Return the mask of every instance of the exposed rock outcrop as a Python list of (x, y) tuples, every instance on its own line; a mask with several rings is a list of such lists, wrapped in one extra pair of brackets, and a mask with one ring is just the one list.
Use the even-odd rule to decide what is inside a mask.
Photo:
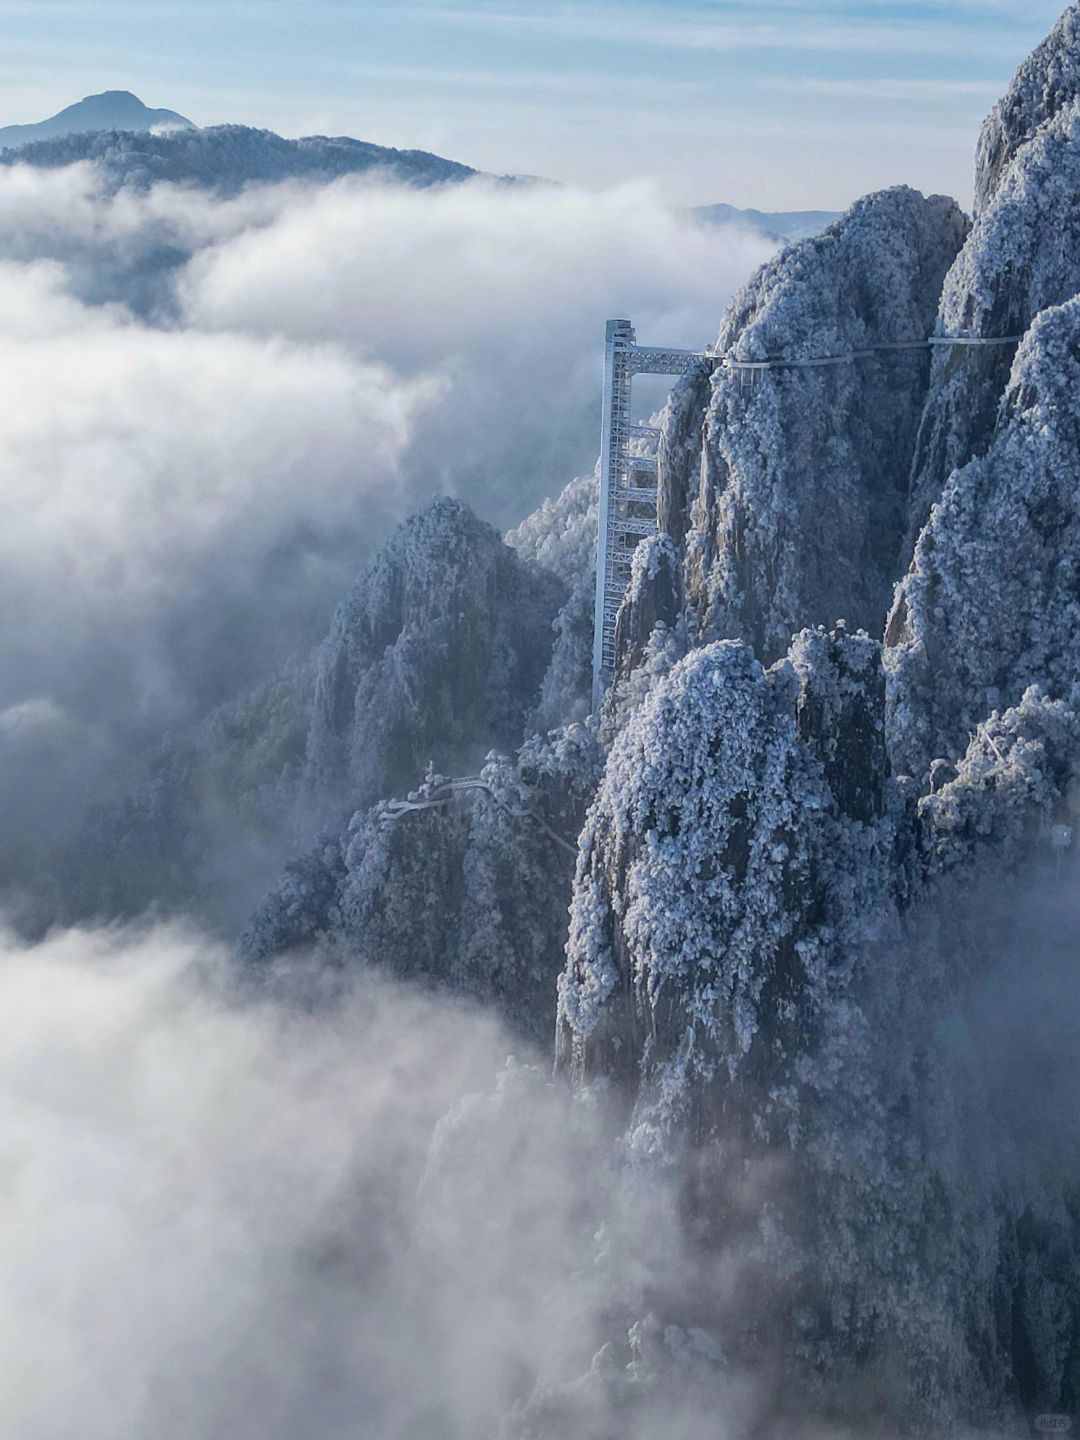
[(537, 700), (553, 645), (552, 623), (567, 594), (557, 577), (522, 559), (461, 503), (441, 498), (400, 528), (339, 608), (319, 656), (308, 758), (308, 790), (327, 814), (347, 812), (412, 786), (429, 763), (451, 772), (475, 768), (489, 749), (514, 750), (522, 742), (526, 715)]
[[(930, 365), (924, 348), (875, 352), (856, 362), (767, 371), (762, 376), (718, 371), (709, 385), (695, 372), (675, 390), (664, 421), (660, 459), (662, 524), (677, 542), (685, 535), (686, 594), (702, 623), (703, 639), (744, 638), (767, 663), (785, 652), (793, 633), (808, 624), (846, 622), (880, 633), (897, 567), (904, 529), (908, 473)], [(821, 236), (794, 246), (763, 267), (728, 309), (717, 348), (746, 360), (826, 360), (874, 346), (924, 341), (933, 327), (942, 281), (964, 238), (965, 220), (953, 201), (899, 188), (863, 200)]]
[(1080, 8), (1074, 3), (1067, 8), (1052, 31), (1019, 68), (1006, 93), (996, 105), (982, 126), (976, 158), (975, 193), (976, 212), (981, 213), (993, 198), (1003, 175), (1019, 150), (1044, 125), (1075, 100), (1080, 88)]
[(649, 638), (659, 625), (670, 628), (676, 624), (682, 612), (684, 601), (680, 558), (675, 546), (668, 536), (662, 534), (649, 538), (638, 545), (631, 562), (631, 575), (616, 621), (615, 645), (617, 674), (627, 675), (641, 664)]
[(984, 346), (942, 346), (935, 355), (930, 390), (913, 464), (908, 526), (908, 552), (953, 471), (986, 452), (992, 438), (1017, 346), (1008, 339), (1022, 337), (1041, 310), (1068, 302), (1080, 289), (1080, 221), (1075, 198), (1080, 189), (1080, 108), (1072, 102), (1020, 149), (977, 221), (943, 288), (937, 331), (942, 337), (965, 337), (995, 342)]
[(554, 621), (555, 643), (536, 707), (528, 722), (528, 729), (539, 733), (585, 719), (589, 712), (591, 697), (598, 482), (595, 474), (574, 479), (557, 497), (545, 501), (541, 507), (507, 535), (505, 541), (521, 555), (557, 575), (569, 588), (569, 597)]
[[(506, 546), (496, 532), (456, 501), (440, 500), (403, 525), (376, 557), (336, 615), (329, 636), (315, 655), (296, 660), (254, 692), (214, 711), (199, 725), (170, 737), (136, 763), (127, 793), (93, 811), (58, 864), (62, 874), (42, 877), (40, 911), (54, 914), (62, 891), (64, 919), (135, 917), (151, 907), (162, 913), (183, 912), (230, 933), (240, 926), (291, 856), (304, 853), (325, 825), (335, 835), (355, 811), (416, 786), (431, 762), (448, 769), (475, 770), (492, 747), (515, 752), (526, 737), (526, 719), (542, 701), (541, 689), (567, 588), (554, 574)], [(578, 680), (568, 662), (567, 691)]]
[(565, 1041), (577, 1076), (611, 1072), (627, 1079), (636, 1098), (634, 1128), (647, 1149), (678, 1130), (699, 1140), (716, 1130), (738, 1100), (747, 1134), (761, 1130), (793, 1055), (801, 1049), (835, 974), (837, 937), (853, 920), (841, 918), (838, 899), (890, 857), (892, 830), (883, 816), (889, 796), (881, 742), (882, 692), (878, 647), (864, 637), (809, 632), (798, 640), (793, 659), (765, 671), (745, 644), (728, 641), (694, 651), (663, 680), (618, 735), (582, 837), (561, 1001)]
[[(538, 1045), (550, 1044), (574, 861), (574, 842), (596, 782), (598, 757), (594, 741), (582, 726), (573, 726), (544, 740), (533, 739), (515, 762), (492, 755), (479, 773), (486, 787), (387, 822), (380, 807), (357, 812), (341, 834), (327, 837), (289, 868), (250, 922), (240, 948), (247, 964), (260, 967), (294, 951), (350, 968), (372, 966), (406, 980), (423, 982), (497, 1008), (517, 1031)], [(422, 805), (446, 792), (444, 777), (433, 775), (410, 797)]]
[(886, 664), (890, 675), (890, 741), (896, 766), (920, 778), (936, 756), (956, 762), (970, 734), (991, 712), (1016, 705), (1030, 685), (1039, 685), (1053, 698), (1076, 701), (1080, 673), (1080, 425), (1075, 402), (1080, 389), (1080, 302), (1080, 298), (1040, 314), (1017, 356), (991, 445), (986, 453), (952, 474), (918, 541), (911, 569), (899, 587), (887, 638)]
[[(605, 712), (616, 737), (581, 839), (560, 1005), (561, 1057), (581, 1085), (606, 1076), (624, 1095), (628, 1154), (675, 1168), (705, 1254), (755, 1256), (754, 1282), (734, 1307), (760, 1346), (779, 1345), (809, 1395), (858, 1374), (899, 1426), (1010, 1425), (1021, 1410), (1071, 1411), (1080, 1392), (1080, 1231), (1075, 1173), (1054, 1148), (1078, 1141), (1059, 1104), (1045, 1144), (1028, 1084), (1029, 1037), (1005, 1038), (1018, 1014), (1033, 1030), (1068, 987), (1080, 920), (1068, 902), (1080, 761), (1080, 429), (1075, 414), (1080, 375), (1080, 18), (1074, 5), (987, 123), (980, 152), (979, 217), (967, 240), (956, 208), (900, 191), (869, 199), (825, 235), (772, 261), (728, 312), (720, 348), (747, 358), (814, 357), (931, 333), (1022, 343), (881, 354), (848, 366), (769, 371), (755, 386), (734, 374), (692, 374), (673, 392), (660, 445), (662, 514), (703, 642), (666, 673), (641, 665), (619, 681), (636, 703)], [(621, 638), (631, 665), (660, 612), (644, 582), (627, 592)], [(774, 1177), (755, 1190), (756, 1226), (724, 1187), (732, 1171)], [(670, 1297), (660, 1323), (690, 1324), (701, 1302)], [(871, 633), (801, 629), (843, 617)], [(657, 573), (657, 543), (638, 552), (640, 576)], [(884, 649), (877, 643), (907, 551)]]

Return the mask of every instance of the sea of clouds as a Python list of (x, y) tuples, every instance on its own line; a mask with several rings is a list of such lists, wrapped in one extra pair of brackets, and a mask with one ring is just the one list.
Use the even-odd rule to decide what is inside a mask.
[(323, 634), (333, 608), (388, 528), (437, 493), (456, 493), (500, 528), (515, 522), (595, 460), (599, 351), (605, 319), (630, 314), (643, 338), (702, 345), (714, 335), (726, 300), (771, 248), (758, 234), (704, 228), (641, 185), (596, 194), (550, 186), (500, 186), (483, 180), (427, 191), (353, 178), (322, 187), (283, 182), (222, 199), (192, 188), (110, 189), (89, 163), (58, 169), (0, 168), (0, 614), (0, 801), (30, 824), (113, 784), (119, 755), (254, 684)]
[[(44, 170), (0, 167), (0, 811), (6, 819), (0, 858), (34, 874), (79, 827), (87, 803), (122, 791), (132, 756), (266, 677), (321, 638), (335, 605), (389, 527), (438, 493), (454, 493), (502, 528), (595, 462), (600, 342), (607, 317), (632, 315), (643, 339), (699, 345), (714, 337), (726, 299), (772, 248), (757, 234), (704, 229), (641, 186), (600, 193), (484, 182), (424, 192), (363, 180), (258, 187), (230, 200), (167, 185), (113, 193), (90, 165)], [(574, 1103), (491, 1017), (365, 978), (322, 994), (308, 967), (257, 994), (242, 990), (227, 951), (188, 928), (56, 930), (33, 943), (0, 933), (0, 1006), (7, 1020), (0, 1074), (0, 1334), (0, 1434), (17, 1440), (361, 1436), (389, 1440), (470, 1440), (489, 1433), (541, 1375), (574, 1383), (618, 1313), (641, 1314), (633, 1257), (662, 1252), (661, 1270), (678, 1271), (681, 1238), (662, 1185), (617, 1241), (619, 1175), (604, 1105)]]
[[(885, 1402), (855, 1380), (830, 1384), (831, 1424), (805, 1411), (788, 1358), (747, 1329), (745, 1286), (762, 1284), (759, 1217), (789, 1190), (781, 1165), (731, 1162), (723, 1205), (733, 1232), (723, 1245), (686, 1225), (678, 1168), (627, 1151), (619, 1097), (601, 1085), (577, 1096), (491, 1014), (367, 974), (326, 973), (305, 956), (252, 984), (224, 949), (184, 924), (72, 929), (29, 944), (0, 929), (0, 1203), (5, 1231), (0, 1254), (0, 1436), (14, 1440), (218, 1440), (223, 1434), (262, 1440), (529, 1440), (535, 1436), (619, 1440), (855, 1440), (893, 1435)], [(926, 1029), (950, 1104), (975, 1121), (947, 1137), (941, 1163), (964, 1165), (974, 1194), (990, 1197), (1009, 1174), (1020, 1195), (1050, 1177), (1075, 1175), (1077, 1084), (1073, 1039), (1080, 1000), (1075, 958), (1080, 932), (1075, 869), (1039, 865), (1027, 877), (923, 914), (914, 943), (952, 964), (962, 952), (975, 969)], [(863, 1154), (856, 1131), (835, 1141)]]
[[(258, 995), (240, 993), (227, 955), (190, 931), (162, 928), (67, 932), (32, 946), (0, 938), (0, 1002), (8, 1019), (0, 1070), (0, 1192), (6, 1240), (0, 1252), (1, 1434), (12, 1439), (215, 1440), (226, 1435), (262, 1440), (491, 1440), (538, 1382), (578, 1384), (607, 1335), (639, 1314), (649, 1265), (672, 1277), (686, 1261), (675, 1211), (660, 1177), (630, 1195), (617, 1173), (611, 1127), (601, 1100), (576, 1101), (489, 1016), (363, 976), (320, 994), (309, 969), (299, 990), (288, 977)], [(687, 1440), (701, 1428), (696, 1390), (684, 1424), (671, 1412), (670, 1440)]]

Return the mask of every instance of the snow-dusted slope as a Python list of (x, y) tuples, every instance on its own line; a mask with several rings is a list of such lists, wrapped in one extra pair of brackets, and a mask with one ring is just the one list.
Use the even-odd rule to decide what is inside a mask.
[(556, 641), (537, 707), (529, 722), (534, 729), (542, 731), (585, 719), (590, 705), (594, 606), (598, 482), (595, 474), (575, 479), (553, 500), (546, 500), (538, 510), (507, 535), (506, 541), (522, 555), (558, 575), (570, 588), (570, 595), (555, 621)]
[[(1020, 1432), (1028, 1415), (1073, 1411), (1080, 1391), (1080, 1088), (1074, 1079), (1075, 954), (1080, 942), (1072, 837), (1080, 815), (1080, 421), (1078, 25), (1074, 6), (986, 127), (975, 227), (949, 201), (900, 188), (867, 198), (826, 232), (769, 262), (727, 312), (719, 346), (747, 359), (819, 360), (906, 341), (853, 363), (771, 370), (753, 386), (701, 366), (676, 388), (662, 424), (661, 535), (640, 546), (618, 624), (622, 672), (601, 717), (579, 724), (587, 675), (595, 490), (585, 477), (503, 540), (453, 501), (441, 501), (402, 528), (338, 611), (309, 683), (242, 713), (247, 728), (281, 770), (291, 818), (326, 818), (255, 911), (241, 947), (250, 974), (266, 974), (284, 953), (316, 965), (374, 966), (490, 1004), (541, 1045), (559, 1004), (559, 1067), (587, 1106), (603, 1091), (626, 1118), (616, 1146), (631, 1204), (643, 1175), (664, 1174), (684, 1251), (623, 1278), (642, 1303), (589, 1372), (594, 1389), (619, 1375), (622, 1433), (635, 1434), (633, 1403), (690, 1342), (731, 1374), (767, 1375), (843, 1432)], [(922, 343), (936, 325), (942, 335), (1025, 335), (1020, 345), (929, 353)], [(427, 763), (446, 773), (480, 772), (483, 788), (452, 793)], [(381, 801), (408, 791), (418, 808), (390, 816)], [(543, 1431), (579, 1440), (568, 1386), (569, 1419)], [(524, 1408), (506, 1433), (539, 1433)], [(192, 773), (221, 782), (202, 758)]]
[[(428, 809), (411, 812), (390, 823), (379, 807), (357, 812), (339, 834), (329, 835), (286, 871), (252, 918), (240, 947), (245, 965), (259, 967), (290, 951), (350, 968), (370, 966), (496, 1007), (515, 1030), (539, 1045), (550, 1044), (573, 868), (574, 841), (596, 781), (598, 760), (595, 743), (584, 727), (574, 726), (545, 740), (532, 740), (515, 760), (492, 755), (479, 771), (484, 787)], [(444, 792), (445, 777), (432, 775), (412, 793), (418, 803)]]
[[(735, 1277), (720, 1309), (735, 1308), (739, 1342), (786, 1347), (789, 1385), (836, 1387), (860, 1365), (877, 1377), (876, 1407), (913, 1424), (1001, 1423), (1018, 1401), (1054, 1410), (1074, 1382), (1071, 1349), (1080, 1313), (1080, 1234), (1072, 1218), (1075, 1177), (1040, 1145), (1020, 1161), (1026, 1140), (1011, 1109), (988, 1107), (988, 1067), (1017, 1065), (978, 1026), (1053, 943), (1024, 908), (1055, 883), (1052, 857), (1073, 782), (1080, 730), (1075, 713), (1030, 691), (1014, 709), (980, 727), (961, 763), (922, 799), (888, 773), (879, 646), (865, 637), (809, 631), (797, 638), (789, 658), (766, 672), (744, 644), (726, 641), (692, 652), (655, 689), (618, 736), (582, 836), (560, 1008), (564, 1053), (579, 1086), (602, 1076), (624, 1088), (630, 1112), (625, 1143), (638, 1164), (660, 1162), (682, 1173), (704, 1265)], [(675, 1299), (664, 1320), (684, 1325), (691, 1315)], [(742, 1175), (747, 1190), (731, 1199), (732, 1173)], [(1064, 1112), (1062, 1145), (1075, 1149)]]
[(996, 191), (1001, 178), (1019, 149), (1032, 138), (1043, 125), (1075, 100), (1080, 86), (1080, 6), (1069, 5), (1052, 31), (1018, 70), (1006, 93), (988, 116), (981, 131), (976, 159), (975, 200), (977, 213), (984, 210)]
[[(869, 360), (856, 366), (771, 372), (752, 390), (733, 375), (692, 374), (674, 391), (661, 442), (662, 522), (685, 567), (689, 653), (671, 669), (625, 676), (604, 721), (616, 734), (582, 835), (560, 1005), (563, 1057), (580, 1086), (604, 1075), (626, 1093), (628, 1153), (676, 1167), (710, 1262), (738, 1267), (746, 1204), (755, 1213), (753, 1282), (733, 1308), (761, 1346), (779, 1342), (810, 1390), (859, 1369), (876, 1387), (876, 1407), (908, 1425), (1012, 1424), (1018, 1411), (1069, 1410), (1075, 1402), (1080, 1321), (1080, 1235), (1073, 1156), (1079, 1139), (1063, 1089), (1051, 1145), (1033, 1141), (1039, 1098), (1027, 1092), (1023, 1036), (1012, 1053), (1001, 1032), (1046, 965), (1064, 1015), (1074, 1015), (1066, 962), (1080, 925), (1067, 901), (1080, 766), (1080, 651), (1077, 647), (1080, 329), (1078, 19), (1074, 6), (988, 123), (981, 152), (980, 215), (968, 238), (956, 207), (898, 191), (869, 199), (825, 235), (770, 262), (728, 313), (719, 346), (740, 356), (809, 358), (930, 334), (1027, 338), (1019, 345), (939, 350)], [(643, 635), (662, 615), (658, 546), (642, 547), (625, 609), (624, 673), (645, 654)], [(883, 656), (878, 641), (893, 585), (904, 576), (905, 529), (915, 558), (896, 595)], [(732, 1172), (763, 1176), (736, 1205), (726, 1196)], [(871, 633), (801, 629), (843, 616)], [(663, 1319), (687, 1323), (676, 1300)]]
[(441, 498), (400, 528), (338, 609), (318, 659), (313, 718), (308, 750), (308, 785), (315, 804), (330, 814), (356, 808), (415, 784), (429, 762), (450, 771), (475, 768), (490, 748), (514, 749), (522, 740), (526, 715), (535, 701), (552, 652), (552, 622), (567, 594), (557, 577), (520, 557), (460, 502)]
[[(908, 470), (929, 369), (928, 354), (917, 349), (883, 352), (851, 364), (769, 371), (759, 379), (723, 371), (711, 382), (693, 374), (674, 391), (661, 443), (662, 524), (676, 540), (685, 540), (687, 594), (708, 638), (743, 637), (767, 660), (783, 653), (793, 633), (807, 623), (830, 623), (839, 618), (880, 631), (888, 605), (902, 536)], [(964, 219), (952, 201), (898, 188), (863, 200), (823, 235), (792, 248), (764, 267), (730, 306), (720, 332), (719, 349), (747, 360), (825, 358), (848, 355), (853, 349), (925, 339), (933, 324), (942, 280), (964, 237)]]
[(888, 633), (892, 747), (896, 765), (920, 776), (934, 757), (957, 758), (975, 727), (992, 711), (1016, 704), (1029, 685), (1039, 684), (1054, 698), (1080, 701), (1080, 426), (1075, 399), (1080, 392), (1080, 297), (1040, 314), (1018, 353), (988, 453), (952, 474), (918, 541), (912, 567), (899, 589)]
[[(1080, 288), (1080, 220), (1075, 199), (1080, 187), (1080, 108), (1074, 99), (1021, 148), (998, 183), (944, 284), (937, 333), (993, 341), (991, 345), (942, 347), (935, 356), (929, 397), (922, 423), (913, 469), (908, 524), (909, 542), (925, 522), (951, 472), (988, 447), (1016, 348), (1009, 338), (1022, 336), (1042, 309), (1067, 302)], [(1079, 42), (1080, 33), (1064, 32)]]
[(795, 896), (803, 889), (809, 860), (801, 817), (821, 809), (824, 794), (797, 740), (791, 672), (766, 673), (745, 644), (722, 642), (691, 654), (656, 690), (618, 736), (582, 839), (561, 1005), (579, 1074), (643, 1072), (638, 1104), (638, 1126), (667, 1128), (694, 1106), (698, 1129), (710, 1123), (699, 1102), (718, 1071), (735, 1080), (760, 1030), (766, 991), (789, 984), (803, 917)]
[(525, 737), (527, 716), (538, 703), (555, 636), (553, 624), (568, 590), (554, 574), (521, 557), (459, 502), (442, 499), (404, 524), (380, 551), (339, 608), (323, 646), (239, 700), (218, 708), (191, 731), (171, 736), (140, 762), (127, 792), (89, 816), (54, 877), (43, 877), (42, 911), (62, 896), (61, 913), (68, 919), (129, 917), (146, 909), (194, 911), (202, 921), (232, 929), (242, 922), (291, 856), (304, 851), (323, 822), (337, 829), (376, 800), (417, 786), (430, 762), (454, 770), (478, 768), (492, 746), (515, 752)]

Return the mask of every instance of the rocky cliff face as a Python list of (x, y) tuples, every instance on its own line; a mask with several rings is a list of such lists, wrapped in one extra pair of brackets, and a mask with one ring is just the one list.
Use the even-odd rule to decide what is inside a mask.
[(445, 777), (432, 774), (409, 798), (420, 807), (391, 822), (381, 806), (358, 812), (339, 833), (325, 836), (303, 859), (291, 865), (254, 915), (240, 944), (245, 964), (260, 970), (290, 953), (346, 970), (369, 965), (407, 980), (450, 991), (497, 1009), (516, 1032), (541, 1047), (550, 1045), (577, 833), (597, 779), (598, 759), (594, 740), (577, 724), (544, 740), (531, 740), (514, 761), (492, 754), (479, 773), (484, 788), (449, 797)]
[[(783, 1344), (808, 1388), (853, 1366), (879, 1386), (879, 1406), (905, 1424), (1003, 1423), (1020, 1408), (1070, 1409), (1080, 1393), (1080, 1236), (1075, 1178), (1026, 1134), (1024, 1060), (1001, 1045), (1002, 994), (1020, 995), (1080, 932), (1074, 906), (1063, 911), (1079, 770), (1076, 538), (1080, 435), (1077, 427), (1080, 8), (1073, 6), (987, 123), (980, 150), (979, 215), (969, 235), (953, 206), (900, 191), (869, 199), (821, 238), (790, 250), (765, 267), (727, 314), (719, 346), (744, 358), (814, 358), (930, 334), (1022, 342), (884, 354), (844, 366), (769, 371), (753, 388), (737, 374), (692, 374), (673, 392), (660, 445), (663, 526), (676, 559), (639, 567), (622, 612), (623, 688), (637, 703), (608, 710), (615, 737), (581, 840), (560, 1004), (561, 1056), (581, 1087), (605, 1076), (625, 1094), (629, 1153), (677, 1167), (705, 1250), (721, 1255), (747, 1221), (720, 1199), (732, 1167), (770, 1165), (783, 1182), (761, 1188), (756, 1229), (759, 1285), (739, 1311), (760, 1342)], [(647, 636), (679, 589), (685, 583), (689, 654), (641, 683)], [(1072, 1150), (1071, 1124), (1059, 1110), (1060, 1143)]]
[(882, 693), (878, 647), (863, 636), (803, 633), (788, 659), (766, 671), (745, 643), (726, 641), (694, 651), (659, 684), (618, 736), (582, 837), (560, 1007), (565, 1045), (579, 1083), (600, 1072), (624, 1076), (636, 1095), (631, 1126), (634, 1145), (654, 1154), (680, 1133), (697, 1144), (738, 1127), (743, 1141), (784, 1127), (785, 1092), (835, 989), (850, 968), (841, 943), (887, 907), (896, 838), (881, 741)]
[(1080, 286), (1080, 224), (1074, 203), (1080, 181), (1080, 112), (1070, 103), (1019, 147), (1010, 165), (998, 179), (944, 285), (936, 331), (943, 337), (963, 337), (992, 343), (969, 346), (941, 346), (935, 355), (929, 397), (922, 419), (912, 475), (908, 520), (908, 549), (926, 521), (952, 471), (985, 452), (990, 443), (1018, 342), (1041, 310), (1067, 302)]
[[(504, 1433), (557, 1437), (661, 1434), (691, 1375), (711, 1424), (716, 1378), (779, 1391), (803, 1433), (1021, 1433), (1027, 1416), (1080, 1410), (1080, 1086), (1076, 1074), (1080, 734), (1080, 5), (1073, 5), (985, 124), (973, 226), (951, 201), (898, 188), (866, 199), (822, 235), (792, 247), (759, 271), (722, 320), (720, 349), (748, 361), (788, 361), (756, 378), (702, 364), (675, 389), (662, 421), (659, 534), (639, 546), (617, 624), (620, 673), (600, 716), (588, 716), (596, 481), (582, 477), (504, 540), (455, 501), (441, 500), (401, 528), (340, 607), (319, 650), (149, 758), (131, 792), (87, 831), (78, 912), (120, 918), (157, 904), (216, 917), (221, 895), (251, 914), (238, 950), (248, 981), (272, 984), (278, 965), (305, 967), (318, 980), (365, 966), (493, 1008), (543, 1056), (557, 1022), (556, 1074), (578, 1101), (617, 1114), (615, 1209), (659, 1196), (677, 1235), (618, 1266), (618, 1224), (587, 1217), (597, 1262), (615, 1269), (609, 1338), (580, 1384), (538, 1388)], [(469, 1171), (468, 1150), (451, 1155), (462, 1112), (441, 1133), (442, 1157)], [(926, 349), (928, 334), (993, 343)]]
[(982, 127), (976, 158), (975, 189), (976, 212), (981, 213), (992, 199), (1004, 174), (1021, 147), (1062, 110), (1074, 102), (1080, 89), (1078, 66), (1080, 59), (1080, 13), (1075, 5), (1070, 5), (1046, 39), (1020, 67), (1007, 92), (995, 106)]
[[(1080, 381), (1080, 7), (1073, 6), (987, 123), (980, 150), (979, 213), (971, 230), (953, 202), (900, 189), (867, 198), (828, 231), (781, 254), (753, 279), (722, 321), (720, 349), (746, 360), (833, 361), (772, 368), (756, 381), (701, 366), (673, 391), (660, 438), (661, 535), (640, 546), (618, 624), (620, 675), (602, 715), (586, 723), (594, 488), (583, 478), (516, 531), (512, 550), (460, 507), (445, 501), (402, 529), (343, 606), (317, 659), (304, 747), (304, 795), (332, 824), (259, 907), (242, 944), (252, 974), (292, 951), (343, 966), (376, 965), (497, 1007), (520, 1032), (543, 1045), (558, 1001), (558, 1067), (586, 1104), (602, 1090), (625, 1118), (617, 1147), (629, 1190), (646, 1173), (672, 1178), (695, 1280), (685, 1284), (658, 1268), (633, 1280), (652, 1311), (631, 1325), (625, 1381), (662, 1385), (662, 1354), (697, 1350), (758, 1363), (776, 1354), (804, 1412), (844, 1394), (844, 1419), (936, 1431), (962, 1422), (1007, 1429), (1019, 1416), (1080, 1405), (1080, 1095), (1069, 1054), (1080, 916), (1072, 898), (1080, 748), (1077, 386)], [(451, 793), (427, 762), (449, 773), (480, 769), (482, 789)], [(1010, 343), (926, 349), (930, 333)], [(409, 790), (418, 809), (390, 819), (380, 799)], [(586, 1434), (568, 1391), (557, 1433)], [(603, 1389), (610, 1353), (589, 1384)]]
[(554, 618), (567, 594), (556, 576), (522, 559), (461, 503), (443, 498), (402, 526), (339, 608), (318, 659), (313, 718), (308, 749), (308, 786), (314, 802), (328, 813), (355, 808), (413, 785), (429, 763), (453, 773), (475, 768), (490, 748), (513, 750), (522, 742), (525, 717), (535, 702), (551, 656)]
[(595, 584), (598, 480), (595, 474), (574, 479), (555, 500), (546, 500), (540, 508), (505, 537), (518, 554), (558, 576), (567, 586), (570, 594), (555, 620), (556, 637), (550, 663), (541, 688), (540, 698), (529, 722), (529, 729), (538, 733), (587, 718), (591, 702), (594, 588)]
[[(718, 371), (711, 381), (694, 373), (673, 392), (660, 450), (662, 526), (684, 548), (687, 596), (702, 625), (703, 638), (745, 638), (767, 662), (784, 653), (793, 634), (805, 625), (845, 620), (881, 632), (902, 543), (909, 467), (929, 375), (929, 358), (923, 349), (871, 353), (857, 363), (770, 370), (761, 375)], [(898, 189), (864, 199), (823, 235), (794, 246), (763, 268), (728, 307), (717, 348), (740, 359), (828, 360), (874, 346), (924, 340), (932, 328), (943, 279), (964, 238), (965, 220), (953, 201)]]
[(148, 908), (193, 912), (202, 922), (234, 932), (277, 877), (289, 856), (306, 850), (322, 826), (336, 835), (354, 813), (416, 786), (431, 763), (457, 772), (478, 768), (492, 747), (515, 753), (526, 737), (526, 719), (538, 705), (567, 588), (556, 575), (512, 549), (459, 502), (440, 500), (402, 526), (375, 558), (337, 612), (327, 638), (314, 654), (297, 660), (253, 693), (216, 710), (192, 730), (173, 736), (135, 763), (128, 792), (92, 813), (53, 876), (42, 877), (41, 914), (54, 914), (52, 892), (63, 893), (66, 919), (134, 917)]
[(954, 760), (963, 752), (969, 735), (990, 713), (1016, 705), (1030, 685), (1041, 685), (1051, 696), (1075, 703), (1080, 672), (1080, 526), (1078, 478), (1080, 431), (1075, 402), (1080, 375), (1080, 301), (1073, 300), (1040, 313), (1018, 352), (988, 450), (951, 475), (918, 540), (912, 567), (899, 587), (889, 627), (890, 737), (897, 766), (921, 777), (935, 756)]

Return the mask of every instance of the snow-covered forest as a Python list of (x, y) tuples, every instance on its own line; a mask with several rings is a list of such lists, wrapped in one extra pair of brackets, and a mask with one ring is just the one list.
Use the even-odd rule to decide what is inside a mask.
[[(154, 136), (83, 135), (31, 144), (0, 163), (0, 289), (10, 402), (0, 424), (0, 471), (21, 503), (0, 553), (11, 633), (0, 656), (0, 899), (6, 919), (0, 982), (15, 1029), (0, 1075), (18, 1244), (0, 1267), (0, 1326), (20, 1326), (13, 1437), (91, 1436), (546, 1440), (1027, 1435), (1036, 1416), (1080, 1416), (1080, 865), (1080, 4), (1072, 4), (987, 118), (977, 149), (974, 213), (901, 185), (864, 198), (822, 232), (780, 247), (751, 230), (705, 225), (640, 192), (599, 196), (495, 181), (423, 154), (227, 127)], [(658, 411), (659, 535), (641, 543), (619, 617), (617, 678), (591, 714), (597, 414), (576, 400), (603, 326), (633, 296), (641, 318), (741, 360), (778, 362), (752, 383), (717, 364), (692, 367)], [(618, 234), (618, 260), (587, 275), (565, 262)], [(59, 435), (39, 397), (43, 376), (76, 419)], [(44, 1358), (70, 1378), (42, 1402)], [(110, 423), (91, 437), (76, 418), (98, 407)], [(479, 277), (470, 238), (492, 235)]]

